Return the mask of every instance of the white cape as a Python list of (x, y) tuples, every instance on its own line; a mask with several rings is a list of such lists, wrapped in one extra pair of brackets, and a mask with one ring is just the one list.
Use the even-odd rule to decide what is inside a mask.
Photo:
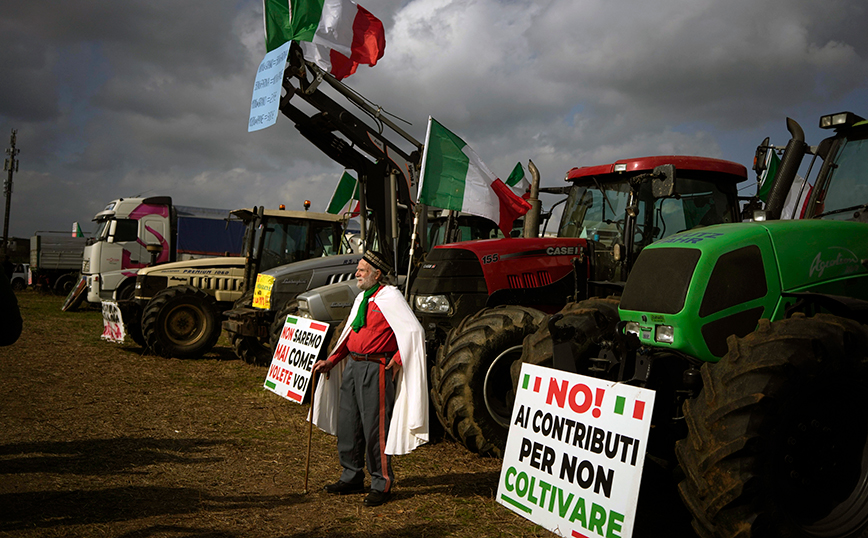
[[(424, 338), (424, 330), (400, 292), (393, 286), (385, 286), (369, 301), (378, 305), (395, 333), (402, 362), (396, 381), (395, 403), (385, 450), (388, 455), (404, 455), (428, 441), (428, 390)], [(347, 357), (332, 369), (327, 380), (324, 376), (318, 376), (313, 409), (313, 423), (328, 434), (336, 435), (342, 374), (346, 364), (351, 358)], [(358, 294), (349, 315), (350, 320), (354, 319), (364, 294)], [(336, 345), (340, 345), (348, 336), (351, 326), (347, 323)]]

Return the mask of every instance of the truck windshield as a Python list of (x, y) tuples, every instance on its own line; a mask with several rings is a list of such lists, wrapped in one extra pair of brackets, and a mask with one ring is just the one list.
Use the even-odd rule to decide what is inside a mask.
[(107, 239), (109, 232), (109, 226), (111, 219), (109, 218), (104, 220), (95, 221), (95, 225), (94, 230), (92, 235), (96, 241), (104, 241)]
[[(826, 195), (820, 218), (836, 220), (850, 220), (855, 219), (857, 210), (861, 215), (865, 203), (868, 199), (868, 168), (864, 164), (868, 159), (868, 139), (845, 139), (840, 145), (834, 160), (835, 165), (826, 186)], [(864, 205), (854, 205), (858, 202)]]
[[(635, 243), (637, 250), (652, 242), (687, 229), (733, 221), (733, 211), (729, 200), (735, 198), (721, 191), (715, 183), (706, 180), (685, 177), (680, 170), (676, 185), (677, 197), (655, 199), (652, 195), (651, 184), (646, 183), (640, 187), (638, 198), (638, 214), (636, 218)], [(558, 234), (561, 237), (577, 237), (595, 240), (610, 246), (616, 243), (624, 243), (624, 226), (630, 186), (626, 180), (601, 182), (597, 185), (575, 185), (569, 193), (562, 216)]]

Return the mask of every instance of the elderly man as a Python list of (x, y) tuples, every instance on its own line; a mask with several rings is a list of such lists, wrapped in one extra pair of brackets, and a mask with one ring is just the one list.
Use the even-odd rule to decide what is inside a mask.
[(326, 492), (336, 494), (361, 492), (364, 487), (365, 461), (371, 477), (370, 493), (364, 499), (365, 506), (378, 506), (390, 500), (395, 477), (391, 465), (391, 456), (405, 454), (428, 441), (428, 411), (427, 376), (424, 349), (424, 331), (396, 286), (387, 284), (391, 267), (388, 258), (377, 252), (367, 251), (359, 262), (356, 273), (357, 286), (363, 291), (355, 300), (345, 328), (329, 358), (314, 364), (313, 373), (327, 373), (338, 366), (317, 388), (313, 420), (316, 425), (328, 433), (336, 434), (339, 459), (343, 471), (338, 481), (325, 487)]

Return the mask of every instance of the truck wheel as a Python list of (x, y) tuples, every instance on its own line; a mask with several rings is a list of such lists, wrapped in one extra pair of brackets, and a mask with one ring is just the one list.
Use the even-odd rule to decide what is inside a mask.
[(476, 453), (501, 457), (505, 446), (512, 404), (508, 397), (512, 387), (509, 375), (511, 363), (520, 357), (520, 346), (526, 336), (536, 331), (547, 317), (543, 312), (525, 307), (506, 305), (486, 309), (466, 318), (448, 334), (445, 343), (440, 347), (435, 363), (431, 369), (431, 399), (438, 418), (448, 433), (463, 443), (465, 447)]
[(22, 278), (17, 278), (11, 281), (11, 286), (13, 291), (18, 292), (23, 291), (26, 287), (26, 281)]
[(686, 477), (679, 486), (680, 495), (694, 516), (693, 529), (702, 537), (862, 537), (868, 527), (868, 438), (868, 328), (852, 320), (821, 314), (811, 318), (800, 316), (772, 323), (762, 319), (756, 332), (743, 338), (729, 337), (727, 354), (716, 364), (702, 365), (703, 388), (698, 398), (686, 401), (684, 408), (688, 429), (687, 438), (676, 443), (676, 454)]
[(164, 357), (191, 358), (199, 358), (213, 348), (220, 335), (221, 329), (220, 316), (215, 307), (214, 300), (205, 292), (192, 286), (178, 286), (164, 289), (159, 292), (149, 301), (142, 314), (142, 331), (148, 347), (156, 354)]
[(67, 296), (75, 285), (78, 279), (76, 274), (63, 274), (55, 282), (53, 288), (54, 293), (57, 295)]
[[(615, 297), (595, 298), (567, 304), (559, 313), (564, 317), (557, 325), (576, 332), (571, 343), (572, 355), (578, 359), (585, 359), (598, 356), (600, 350), (598, 342), (601, 337), (612, 333), (619, 319), (618, 306), (621, 298)], [(539, 330), (526, 338), (523, 344), (521, 359), (512, 365), (511, 376), (514, 388), (518, 385), (522, 363), (526, 363), (548, 367), (552, 367), (553, 341), (547, 323), (543, 323)], [(586, 368), (581, 367), (577, 368), (579, 373), (587, 374)]]

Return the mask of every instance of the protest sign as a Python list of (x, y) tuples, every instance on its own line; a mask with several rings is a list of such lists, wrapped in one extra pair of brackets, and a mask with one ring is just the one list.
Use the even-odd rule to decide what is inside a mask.
[(255, 308), (266, 309), (270, 309), (270, 299), (271, 293), (275, 279), (275, 277), (269, 275), (265, 275), (260, 273), (257, 277), (255, 285), (252, 306)]
[(264, 385), (268, 389), (281, 396), (297, 403), (302, 403), (311, 377), (311, 369), (326, 344), (329, 326), (328, 324), (305, 318), (287, 316), (284, 326), (273, 356)]
[(522, 516), (561, 536), (575, 538), (629, 538), (633, 531), (636, 507), (655, 394), (650, 390), (524, 363), (522, 367), (497, 493), (497, 501)]
[(253, 90), (248, 127), (248, 132), (258, 131), (276, 123), (277, 119), (282, 87), (283, 74), (290, 45), (290, 41), (267, 53), (259, 65)]
[(124, 326), (121, 311), (116, 301), (101, 301), (104, 327), (101, 338), (108, 341), (118, 343), (123, 343), (125, 337)]

